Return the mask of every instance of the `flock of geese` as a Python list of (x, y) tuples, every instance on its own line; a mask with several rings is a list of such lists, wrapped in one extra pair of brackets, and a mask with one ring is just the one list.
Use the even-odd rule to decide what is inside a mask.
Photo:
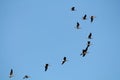
[[(88, 50), (89, 46), (90, 48), (91, 42), (89, 41), (87, 41), (87, 45), (85, 49), (83, 49), (81, 54), (79, 54), (83, 57), (87, 54)], [(13, 69), (11, 69), (9, 74), (9, 78), (12, 78), (14, 75)], [(66, 56), (65, 58), (64, 56), (62, 61), (61, 64), (62, 66), (67, 60)], [(49, 66), (48, 62), (46, 65), (45, 63), (44, 70), (45, 71), (47, 71)], [(96, 16), (90, 16), (90, 22), (92, 23), (95, 17)], [(81, 23), (77, 22), (76, 27), (76, 29), (80, 29), (80, 24)], [(88, 19), (87, 18), (87, 15), (86, 14), (81, 18), (84, 20)], [(90, 33), (89, 32), (88, 39), (92, 39), (92, 33)], [(27, 75), (26, 75), (22, 77), (24, 78), (22, 79), (26, 79), (31, 77)], [(75, 7), (71, 7), (71, 11), (75, 11), (76, 10)]]
[[(84, 57), (87, 53), (89, 46), (90, 48), (91, 42), (89, 40), (87, 43), (87, 47), (84, 49), (83, 49), (81, 54), (79, 55), (82, 55)], [(96, 16), (90, 16), (90, 22), (92, 23), (95, 17)], [(78, 29), (80, 29), (80, 24), (81, 23), (77, 22), (76, 27)], [(87, 18), (87, 15), (86, 14), (81, 18), (84, 20), (88, 19)], [(89, 33), (88, 38), (88, 39), (92, 39), (92, 33)], [(73, 8), (72, 6), (71, 11), (75, 11), (76, 10), (74, 6)]]

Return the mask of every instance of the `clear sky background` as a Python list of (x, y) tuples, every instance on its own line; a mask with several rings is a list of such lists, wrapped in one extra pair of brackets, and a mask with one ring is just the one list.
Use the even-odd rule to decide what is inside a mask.
[[(22, 80), (23, 76), (27, 74), (31, 76), (30, 80), (120, 80), (120, 22), (120, 0), (0, 0), (0, 80), (10, 80), (8, 76), (11, 68), (14, 70), (14, 76), (11, 80)], [(93, 45), (90, 46), (88, 53), (85, 57), (80, 56), (82, 49), (84, 49), (88, 40), (87, 37), (90, 32), (94, 33), (93, 34), (93, 38), (91, 41)], [(64, 65), (61, 65), (61, 61), (64, 56), (66, 56), (68, 60)], [(44, 70), (44, 64), (50, 63), (49, 69), (46, 73)], [(77, 22), (80, 22), (81, 29), (77, 30), (75, 27)], [(96, 16), (92, 24), (90, 21), (90, 15)], [(82, 16), (85, 14), (87, 14), (87, 20), (85, 21), (82, 20)], [(71, 12), (70, 8), (74, 5), (77, 11)]]

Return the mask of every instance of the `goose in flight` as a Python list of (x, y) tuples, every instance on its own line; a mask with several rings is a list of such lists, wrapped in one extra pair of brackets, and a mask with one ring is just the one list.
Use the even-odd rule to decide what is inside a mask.
[(90, 16), (91, 22), (92, 23), (95, 17), (96, 16)]
[(62, 62), (62, 66), (67, 60), (66, 57), (64, 57)]
[(92, 39), (92, 34), (91, 32), (88, 36), (88, 39)]
[(13, 69), (11, 69), (9, 76), (9, 78), (12, 78), (13, 76)]
[(73, 7), (72, 6), (71, 11), (75, 11), (75, 7)]
[(89, 40), (87, 43), (88, 48), (91, 44), (91, 42)]
[(26, 75), (22, 78), (25, 79), (30, 78), (30, 76)]
[(78, 29), (80, 29), (80, 24), (81, 23), (77, 22), (76, 27)]
[(88, 46), (87, 45), (86, 49), (83, 49), (81, 54), (83, 57), (87, 54)]
[(49, 64), (45, 64), (45, 71), (47, 71)]
[(87, 15), (86, 14), (83, 16), (83, 20), (86, 20)]

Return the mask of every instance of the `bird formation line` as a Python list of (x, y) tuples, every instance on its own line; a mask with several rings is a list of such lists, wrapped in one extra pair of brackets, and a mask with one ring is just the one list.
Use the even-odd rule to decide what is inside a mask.
[[(83, 57), (85, 57), (85, 56), (88, 52), (88, 48), (90, 47), (91, 43), (91, 41), (90, 41), (92, 38), (92, 33), (89, 33), (88, 37), (86, 37), (90, 40), (88, 42), (87, 40), (87, 45), (85, 49), (83, 49), (81, 54), (79, 54)], [(63, 60), (61, 61), (61, 65), (65, 64), (68, 60), (67, 61), (67, 57), (63, 57)], [(14, 75), (13, 69), (11, 69), (9, 74), (9, 78), (12, 78)], [(44, 67), (44, 69), (45, 73), (48, 69), (49, 68), (49, 64), (47, 62)], [(92, 23), (95, 17), (96, 16), (90, 16), (90, 22)], [(80, 29), (80, 24), (81, 23), (77, 22), (76, 27), (76, 29)], [(24, 74), (23, 79), (27, 79), (31, 77), (30, 76), (26, 75), (25, 76)], [(87, 20), (87, 15), (85, 14), (82, 18), (83, 20)], [(72, 12), (77, 10), (76, 9), (75, 7), (71, 7), (71, 10)]]
[[(87, 43), (87, 47), (84, 49), (83, 49), (81, 54), (79, 55), (82, 55), (84, 57), (88, 52), (88, 48), (90, 47), (91, 43), (89, 40)], [(96, 16), (90, 16), (90, 22), (92, 23), (95, 17)], [(80, 24), (81, 23), (77, 22), (76, 27), (76, 29), (80, 29)], [(87, 15), (85, 14), (82, 18), (83, 20), (87, 20)], [(92, 39), (92, 33), (89, 33), (88, 38), (88, 39)], [(76, 11), (75, 7), (71, 7), (71, 11)]]

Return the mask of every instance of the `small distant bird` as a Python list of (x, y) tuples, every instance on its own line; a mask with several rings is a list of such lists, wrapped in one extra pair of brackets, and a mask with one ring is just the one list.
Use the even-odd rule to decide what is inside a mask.
[(71, 11), (75, 11), (75, 7), (73, 7), (72, 6)]
[(26, 75), (22, 78), (25, 79), (30, 78), (30, 76)]
[(91, 23), (92, 23), (95, 17), (96, 16), (91, 16), (90, 19), (91, 19)]
[(78, 29), (80, 29), (80, 25), (78, 21), (76, 27)]
[(67, 60), (66, 57), (64, 57), (62, 62), (62, 66)]
[(86, 20), (87, 15), (86, 14), (83, 16), (83, 20)]
[(11, 69), (9, 76), (9, 78), (12, 78), (13, 76), (13, 69)]
[(49, 64), (45, 64), (45, 71), (47, 71)]
[(92, 39), (92, 34), (91, 32), (88, 36), (88, 39)]
[(87, 54), (87, 50), (88, 48), (84, 49), (83, 49), (81, 54), (83, 57)]
[(88, 48), (91, 44), (91, 42), (89, 40), (87, 43)]

